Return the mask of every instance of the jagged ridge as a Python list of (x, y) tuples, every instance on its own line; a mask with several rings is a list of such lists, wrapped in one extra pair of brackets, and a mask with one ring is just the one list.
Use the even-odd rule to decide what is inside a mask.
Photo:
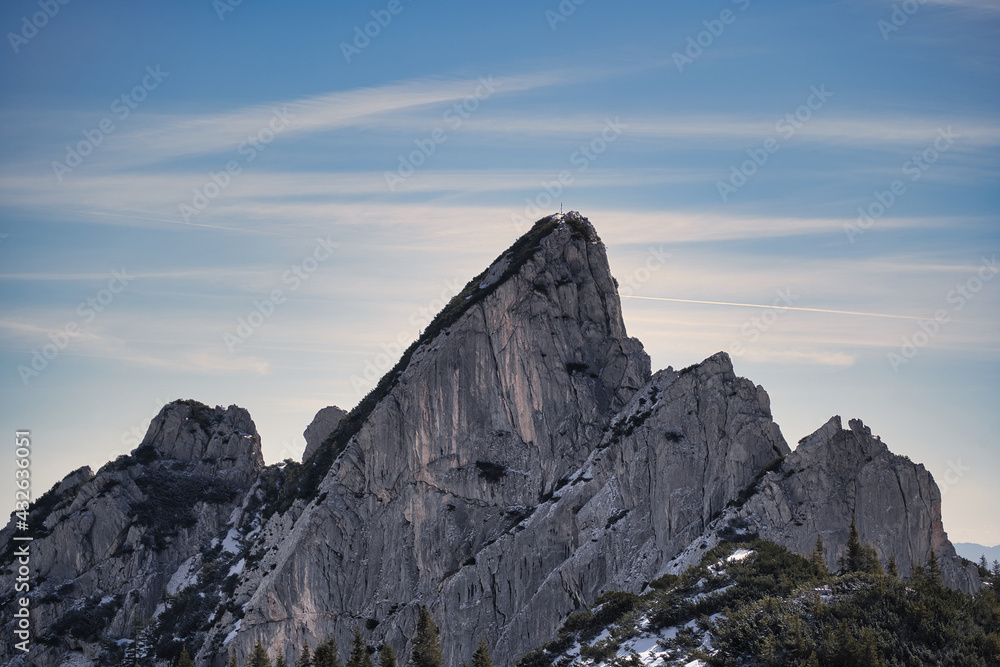
[[(730, 359), (723, 352), (677, 373), (669, 368), (650, 377), (648, 355), (626, 333), (603, 247), (586, 218), (574, 213), (543, 218), (455, 297), (368, 396), (338, 426), (306, 463), (260, 467), (259, 456), (241, 469), (257, 479), (230, 516), (201, 515), (192, 530), (214, 547), (194, 543), (155, 562), (140, 548), (130, 562), (136, 577), (194, 582), (178, 598), (196, 602), (206, 581), (217, 591), (221, 569), (238, 560), (225, 590), (232, 596), (211, 615), (207, 630), (188, 635), (200, 665), (221, 664), (229, 647), (243, 657), (258, 638), (273, 650), (295, 648), (333, 632), (343, 646), (354, 623), (365, 627), (369, 643), (388, 642), (405, 656), (420, 604), (429, 605), (440, 626), (449, 662), (467, 660), (478, 639), (485, 638), (503, 665), (554, 634), (565, 615), (587, 606), (606, 590), (640, 591), (647, 581), (702, 554), (734, 515), (759, 506), (795, 461), (773, 421), (766, 391), (734, 374)], [(177, 402), (160, 412), (137, 455), (187, 452), (191, 467), (221, 465), (221, 459), (191, 446), (184, 423), (201, 430), (232, 410)], [(914, 483), (929, 501), (906, 510), (921, 513), (914, 526), (933, 526), (932, 535), (913, 530), (913, 545), (945, 544), (928, 476), (916, 475)], [(119, 609), (106, 631), (121, 637), (132, 617)], [(764, 526), (783, 520), (781, 512), (760, 512)], [(39, 666), (55, 665), (59, 655), (34, 655)], [(230, 415), (235, 423), (253, 425), (245, 413)], [(163, 628), (169, 649), (176, 633)], [(223, 537), (228, 556), (217, 559)], [(94, 656), (92, 644), (76, 646)]]

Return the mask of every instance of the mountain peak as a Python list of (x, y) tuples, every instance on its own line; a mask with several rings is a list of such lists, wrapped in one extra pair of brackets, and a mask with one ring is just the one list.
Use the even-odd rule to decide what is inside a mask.
[(196, 464), (197, 472), (240, 477), (242, 483), (250, 481), (263, 466), (260, 436), (248, 411), (235, 405), (224, 408), (220, 406), (213, 408), (194, 400), (178, 400), (164, 406), (151, 423), (142, 441), (132, 454), (140, 459), (166, 458)]
[[(469, 350), (456, 349), (453, 342), (463, 336), (450, 337), (455, 329), (473, 329), (484, 358), (476, 363), (498, 364), (497, 352), (523, 355), (509, 361), (511, 367), (494, 372), (527, 371), (526, 364), (547, 375), (582, 373), (595, 376), (597, 370), (607, 374), (591, 387), (598, 403), (596, 422), (607, 418), (608, 409), (622, 405), (650, 376), (649, 359), (639, 341), (627, 337), (620, 302), (603, 244), (589, 220), (577, 211), (543, 217), (449, 301), (395, 364), (311, 455), (310, 472), (291, 493), (298, 498), (312, 498), (318, 493), (320, 480), (373, 415), (379, 405), (407, 375), (420, 375), (414, 366), (432, 357), (468, 356)], [(510, 347), (510, 341), (540, 335), (540, 339)]]
[[(262, 467), (259, 436), (247, 410), (176, 400), (159, 411), (138, 449), (97, 471), (80, 470), (35, 505), (31, 518), (49, 531), (34, 541), (32, 563), (39, 567), (38, 615), (51, 642), (31, 655), (34, 665), (54, 667), (85, 651), (91, 659), (131, 631), (137, 620), (152, 619), (162, 662), (172, 661), (185, 642), (201, 667), (223, 667), (231, 650), (244, 660), (258, 640), (273, 654), (332, 636), (343, 646), (351, 642), (351, 627), (363, 624), (369, 645), (384, 642), (406, 656), (423, 607), (435, 617), (448, 663), (466, 661), (483, 639), (505, 665), (556, 633), (562, 620), (611, 591), (640, 592), (654, 580), (741, 526), (798, 553), (808, 553), (821, 534), (832, 563), (844, 550), (851, 520), (884, 560), (892, 554), (904, 574), (935, 550), (947, 584), (974, 591), (979, 579), (962, 568), (940, 523), (940, 493), (925, 468), (890, 453), (861, 421), (832, 418), (791, 452), (772, 417), (766, 390), (735, 374), (730, 356), (723, 351), (687, 368), (650, 373), (650, 361), (640, 342), (628, 336), (605, 248), (589, 219), (572, 211), (542, 218), (451, 300), (371, 392), (348, 415), (333, 406), (320, 411), (305, 432), (308, 448), (303, 461)], [(12, 554), (13, 522), (0, 533), (0, 549)], [(15, 593), (0, 586), (0, 600)]]
[(841, 418), (835, 415), (814, 433), (801, 440), (798, 446), (779, 466), (761, 479), (756, 493), (740, 510), (741, 516), (757, 528), (761, 537), (778, 543), (797, 553), (808, 553), (819, 534), (827, 547), (827, 559), (830, 569), (837, 569), (837, 560), (846, 550), (849, 522), (855, 521), (862, 540), (873, 545), (884, 563), (893, 555), (903, 576), (908, 575), (914, 566), (927, 562), (932, 548), (940, 560), (945, 584), (968, 592), (979, 588), (978, 576), (961, 564), (944, 530), (941, 518), (941, 494), (933, 478), (923, 465), (914, 463), (906, 457), (896, 455), (859, 419), (849, 420), (848, 429), (843, 429)]

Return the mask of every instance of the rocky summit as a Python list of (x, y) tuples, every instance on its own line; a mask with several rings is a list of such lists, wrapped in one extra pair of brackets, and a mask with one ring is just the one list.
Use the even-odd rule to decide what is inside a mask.
[[(304, 432), (308, 445), (303, 461), (264, 466), (254, 423), (246, 411), (179, 400), (162, 408), (138, 449), (99, 469), (75, 471), (31, 506), (34, 643), (26, 656), (4, 642), (0, 660), (11, 665), (119, 664), (121, 652), (144, 647), (151, 664), (173, 665), (184, 645), (198, 666), (225, 666), (233, 650), (242, 665), (258, 641), (274, 656), (332, 636), (345, 648), (357, 626), (371, 649), (386, 643), (408, 657), (422, 607), (427, 607), (440, 632), (446, 665), (459, 665), (485, 640), (498, 665), (511, 665), (530, 650), (551, 640), (569, 615), (586, 608), (607, 591), (641, 592), (652, 580), (696, 562), (735, 526), (805, 555), (821, 536), (831, 570), (846, 552), (852, 519), (861, 538), (905, 573), (937, 554), (945, 584), (967, 592), (979, 589), (978, 574), (959, 560), (940, 523), (940, 492), (925, 468), (893, 453), (859, 421), (832, 419), (791, 451), (773, 420), (765, 389), (736, 374), (724, 352), (688, 368), (653, 372), (640, 342), (628, 336), (604, 246), (588, 219), (573, 212), (542, 219), (451, 301), (368, 396), (349, 413), (333, 407), (322, 410)], [(13, 572), (13, 521), (0, 535), (6, 571)], [(12, 576), (0, 588), (5, 609), (15, 596)]]

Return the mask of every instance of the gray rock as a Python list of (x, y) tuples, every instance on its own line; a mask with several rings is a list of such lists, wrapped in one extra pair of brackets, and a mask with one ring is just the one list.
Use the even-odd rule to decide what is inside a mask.
[(224, 408), (217, 406), (213, 409), (194, 401), (176, 401), (164, 407), (152, 421), (142, 442), (134, 454), (145, 447), (152, 447), (161, 457), (195, 464), (191, 472), (224, 477), (246, 487), (252, 483), (264, 463), (260, 448), (260, 439), (249, 413), (244, 409), (234, 405)]
[(610, 590), (641, 591), (646, 583), (662, 572), (671, 559), (705, 531), (708, 525), (769, 461), (789, 451), (771, 416), (766, 392), (746, 380), (735, 376), (728, 356), (720, 353), (681, 375), (669, 369), (656, 374), (615, 419), (594, 452), (550, 501), (538, 505), (528, 520), (476, 555), (476, 565), (462, 570), (444, 585), (437, 608), (453, 645), (449, 657), (457, 662), (473, 652), (479, 637), (487, 638), (499, 656), (516, 657), (553, 636), (565, 617)]
[(895, 454), (859, 420), (850, 420), (848, 430), (843, 429), (840, 417), (836, 416), (811, 435), (803, 439), (777, 470), (768, 474), (738, 515), (748, 519), (762, 538), (774, 541), (797, 553), (809, 554), (820, 535), (826, 548), (828, 567), (835, 571), (838, 559), (845, 554), (850, 521), (855, 520), (861, 540), (874, 546), (884, 564), (893, 555), (902, 576), (908, 576), (914, 565), (927, 563), (932, 548), (940, 560), (945, 584), (969, 592), (977, 591), (981, 584), (975, 571), (962, 565), (946, 535), (941, 519), (941, 494), (930, 473), (921, 465)]
[[(950, 586), (975, 591), (979, 579), (960, 565), (940, 523), (940, 492), (925, 469), (893, 454), (858, 421), (844, 431), (837, 417), (790, 451), (772, 417), (767, 392), (735, 374), (729, 357), (722, 352), (692, 367), (652, 374), (640, 342), (628, 337), (603, 244), (588, 221), (575, 212), (544, 219), (455, 298), (418, 343), (328, 442), (346, 414), (333, 406), (320, 411), (307, 429), (304, 462), (263, 467), (257, 433), (247, 412), (179, 400), (162, 409), (134, 454), (103, 467), (96, 475), (83, 468), (67, 477), (37, 512), (50, 534), (34, 542), (33, 562), (45, 580), (36, 593), (35, 622), (43, 635), (85, 601), (106, 598), (116, 605), (103, 634), (126, 638), (135, 618), (150, 618), (164, 591), (212, 595), (195, 583), (201, 574), (234, 572), (235, 590), (210, 616), (195, 662), (223, 666), (231, 649), (244, 661), (258, 639), (275, 655), (333, 634), (343, 648), (358, 625), (371, 646), (386, 640), (405, 660), (420, 605), (428, 605), (438, 624), (448, 665), (468, 660), (481, 638), (489, 644), (499, 665), (511, 665), (522, 653), (551, 639), (565, 618), (609, 590), (640, 591), (652, 578), (697, 560), (732, 519), (745, 521), (763, 537), (807, 554), (821, 534), (832, 566), (843, 551), (851, 518), (884, 559), (893, 553), (904, 574), (936, 550)], [(208, 488), (237, 489), (235, 496), (192, 504), (188, 520), (157, 530), (148, 517), (185, 502), (175, 494), (157, 506), (155, 480), (173, 482), (196, 496)], [(49, 667), (69, 658), (92, 665), (102, 649), (91, 639), (67, 636), (48, 648), (38, 643), (26, 662)], [(13, 528), (0, 530), (0, 546), (8, 553)], [(13, 594), (9, 577), (0, 586), (4, 602)], [(15, 657), (3, 646), (0, 660)]]
[(347, 414), (347, 412), (336, 406), (329, 406), (320, 410), (306, 429), (303, 434), (306, 441), (306, 446), (302, 458), (303, 462), (307, 461), (327, 437), (332, 433)]
[[(553, 229), (515, 272), (499, 280), (520, 258), (501, 255), (475, 288), (493, 290), (415, 352), (388, 396), (379, 403), (331, 469), (321, 487), (324, 503), (308, 505), (293, 526), (273, 534), (281, 548), (269, 552), (237, 590), (238, 604), (247, 606), (234, 646), (243, 657), (257, 638), (289, 651), (333, 631), (345, 646), (352, 626), (373, 619), (402, 652), (405, 634), (415, 626), (417, 600), (433, 603), (442, 585), (489, 543), (497, 541), (519, 521), (518, 517), (586, 461), (613, 417), (649, 379), (649, 359), (638, 342), (627, 336), (604, 248), (588, 220), (571, 214)], [(232, 626), (223, 624), (215, 632), (216, 638), (228, 635)], [(452, 623), (441, 620), (449, 642), (453, 638)]]
[[(30, 564), (34, 578), (31, 611), (35, 633), (30, 654), (17, 656), (37, 667), (55, 667), (72, 658), (73, 664), (96, 664), (102, 647), (84, 634), (76, 636), (72, 630), (80, 624), (67, 623), (74, 613), (82, 621), (95, 612), (78, 613), (89, 599), (100, 603), (98, 611), (107, 611), (106, 634), (112, 637), (129, 637), (135, 621), (151, 618), (171, 577), (186, 560), (200, 554), (220, 534), (262, 467), (259, 436), (248, 412), (235, 406), (212, 409), (193, 401), (180, 401), (166, 405), (152, 422), (144, 440), (131, 457), (123, 456), (92, 474), (88, 468), (74, 471), (34, 504), (30, 520), (36, 539), (30, 543)], [(166, 496), (189, 508), (192, 522), (171, 523), (175, 517), (156, 502)], [(207, 487), (231, 491), (229, 500), (198, 501), (198, 494)], [(14, 596), (12, 576), (0, 580), (0, 598), (6, 602)], [(10, 552), (13, 527), (11, 523), (0, 534), (0, 548), (5, 555)], [(11, 641), (0, 643), (0, 663), (16, 658)], [(13, 637), (11, 623), (6, 623), (2, 631)], [(176, 493), (180, 488), (191, 494), (187, 498)], [(48, 636), (49, 644), (37, 641)]]

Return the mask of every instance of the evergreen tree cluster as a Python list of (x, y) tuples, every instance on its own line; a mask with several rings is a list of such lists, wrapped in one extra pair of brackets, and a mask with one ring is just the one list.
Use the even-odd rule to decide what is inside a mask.
[[(520, 658), (517, 667), (573, 667), (587, 664), (614, 667), (640, 667), (638, 656), (616, 657), (624, 643), (646, 631), (654, 636), (671, 627), (670, 639), (657, 642), (679, 664), (696, 657), (711, 667), (778, 666), (807, 667), (921, 667), (928, 665), (983, 667), (1000, 666), (1000, 596), (995, 588), (1000, 581), (981, 561), (984, 589), (974, 596), (950, 589), (942, 583), (940, 562), (933, 550), (926, 563), (914, 567), (909, 577), (901, 580), (894, 557), (881, 564), (873, 548), (860, 542), (856, 528), (852, 526), (847, 550), (837, 573), (828, 572), (825, 547), (820, 539), (808, 557), (798, 556), (771, 542), (759, 540), (721, 544), (707, 552), (700, 564), (679, 575), (666, 575), (650, 583), (643, 595), (609, 591), (590, 608), (570, 615), (554, 640)], [(750, 557), (732, 561), (726, 559), (738, 548), (753, 551)], [(579, 657), (566, 653), (579, 644)]]
[[(355, 626), (346, 665), (342, 660), (338, 645), (331, 636), (312, 649), (306, 642), (292, 662), (283, 654), (279, 654), (272, 660), (262, 642), (257, 641), (247, 661), (241, 665), (234, 650), (230, 655), (228, 667), (375, 667), (373, 657), (359, 628)], [(412, 654), (407, 667), (443, 667), (444, 662), (437, 628), (429, 611), (425, 606), (420, 608), (417, 631), (413, 644)], [(377, 652), (378, 667), (398, 667), (396, 656), (391, 646), (383, 643)], [(486, 642), (481, 641), (473, 657), (473, 667), (494, 667)], [(182, 652), (176, 667), (194, 667), (185, 648)]]
[[(858, 573), (883, 574), (883, 569), (875, 548), (869, 545), (861, 543), (859, 534), (853, 518), (850, 525), (846, 555), (839, 560), (840, 573)], [(937, 563), (933, 550), (930, 557)], [(895, 568), (894, 557), (890, 565)], [(818, 538), (818, 546), (822, 545)]]

